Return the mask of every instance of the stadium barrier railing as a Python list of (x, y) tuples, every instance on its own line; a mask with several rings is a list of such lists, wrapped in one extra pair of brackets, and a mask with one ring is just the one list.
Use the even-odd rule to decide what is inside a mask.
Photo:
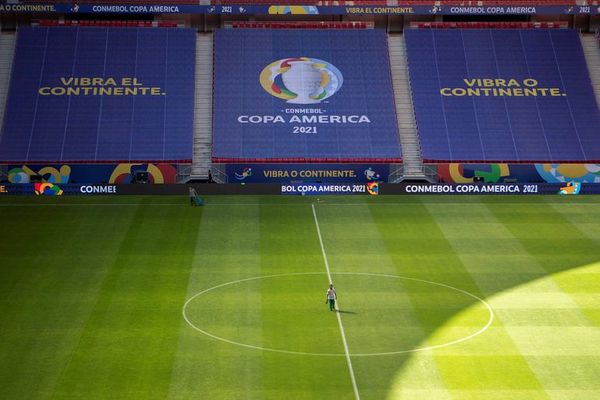
[(226, 164), (213, 164), (210, 170), (210, 172), (212, 179), (215, 183), (225, 184), (229, 183), (229, 178), (226, 172)]

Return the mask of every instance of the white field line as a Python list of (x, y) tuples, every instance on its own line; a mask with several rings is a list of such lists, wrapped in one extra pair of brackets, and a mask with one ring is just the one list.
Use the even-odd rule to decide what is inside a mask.
[[(353, 357), (385, 356), (432, 350), (449, 346), (463, 342), (473, 338), (481, 334), (487, 330), (494, 320), (494, 313), (490, 305), (486, 301), (471, 293), (461, 289), (442, 283), (415, 278), (395, 275), (364, 272), (335, 272), (331, 275), (364, 276), (385, 277), (420, 282), (450, 289), (471, 297), (484, 305), (488, 311), (489, 315), (488, 321), (485, 326), (467, 336), (453, 340), (449, 342), (428, 346), (419, 347), (410, 349), (372, 353), (351, 353), (352, 358)], [(215, 335), (195, 325), (187, 315), (187, 308), (190, 303), (204, 294), (226, 286), (262, 279), (267, 279), (288, 276), (319, 275), (325, 275), (328, 273), (324, 272), (305, 272), (267, 275), (242, 279), (224, 283), (205, 289), (195, 294), (187, 300), (182, 309), (182, 315), (185, 320), (193, 329), (214, 339), (247, 348), (258, 350), (288, 354), (311, 356), (323, 356), (328, 357), (341, 356), (345, 357), (347, 353), (327, 353), (301, 352), (282, 349), (263, 347), (236, 341)]]
[[(357, 385), (354, 372), (350, 355), (347, 343), (346, 337), (340, 313), (339, 312), (339, 304), (336, 298), (336, 302), (335, 306), (336, 310), (336, 315), (339, 327), (341, 334), (346, 357), (354, 392), (356, 400), (360, 400), (360, 396)], [(322, 253), (329, 283), (332, 283), (332, 279), (327, 257), (324, 246), (316, 212), (314, 204), (311, 204), (312, 211)]]

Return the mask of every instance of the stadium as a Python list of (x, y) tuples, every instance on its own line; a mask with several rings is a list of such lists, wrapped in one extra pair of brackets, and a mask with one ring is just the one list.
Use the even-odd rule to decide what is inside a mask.
[(600, 3), (596, 0), (317, 0), (268, 2), (263, 0), (0, 0), (0, 399), (276, 399), (591, 400), (600, 398), (600, 35)]

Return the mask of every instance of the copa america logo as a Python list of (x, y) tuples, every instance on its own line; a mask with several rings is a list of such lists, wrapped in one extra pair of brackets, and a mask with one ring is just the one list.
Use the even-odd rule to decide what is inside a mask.
[(267, 93), (293, 104), (317, 104), (334, 95), (341, 87), (343, 83), (343, 77), (340, 71), (333, 65), (323, 60), (305, 57), (289, 58), (276, 61), (265, 67), (260, 74), (260, 84)]

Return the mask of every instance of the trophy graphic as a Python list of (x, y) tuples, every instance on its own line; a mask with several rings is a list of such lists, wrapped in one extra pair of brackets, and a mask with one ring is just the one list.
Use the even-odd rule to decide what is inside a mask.
[(261, 87), (271, 95), (292, 104), (317, 104), (334, 95), (341, 87), (343, 83), (343, 77), (340, 71), (333, 65), (326, 61), (314, 58), (302, 57), (294, 57), (275, 61), (266, 66), (261, 72), (259, 78)]
[(300, 104), (311, 104), (320, 103), (320, 101), (313, 98), (317, 96), (321, 85), (322, 76), (321, 71), (314, 67), (314, 63), (310, 61), (292, 61), (288, 64), (292, 67), (280, 76), (281, 77), (286, 88), (297, 95), (295, 98), (287, 100), (287, 103)]

